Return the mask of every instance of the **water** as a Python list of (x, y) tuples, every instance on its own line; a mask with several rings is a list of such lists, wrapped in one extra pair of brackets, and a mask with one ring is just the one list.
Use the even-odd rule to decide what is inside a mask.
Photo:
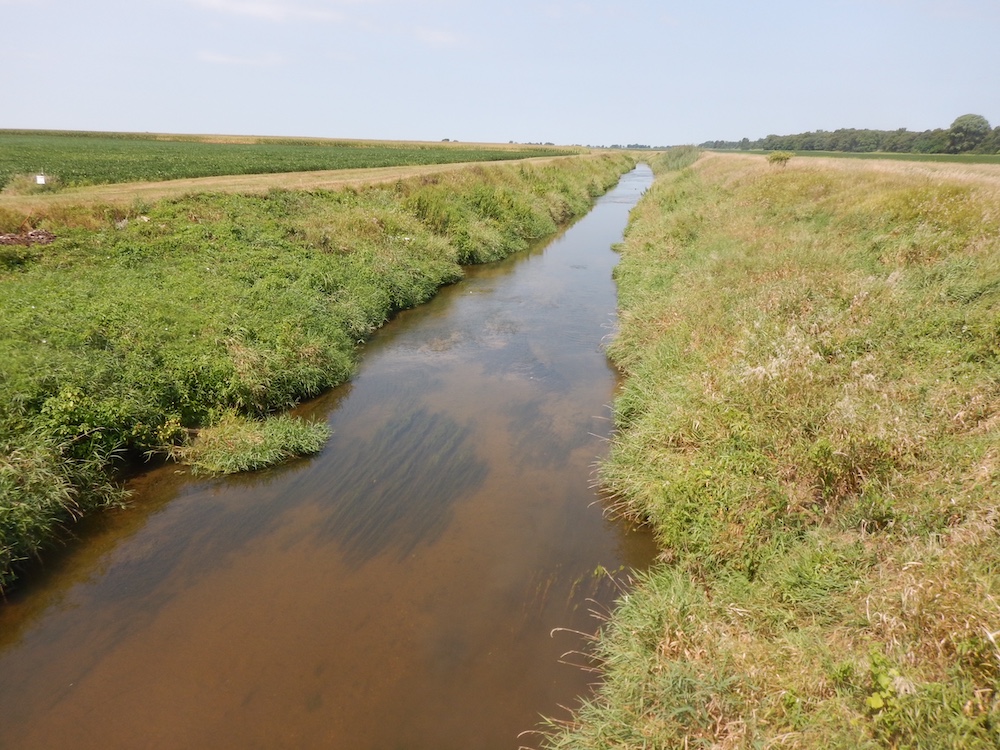
[(507, 261), (476, 269), (425, 306), (402, 314), (369, 343), (354, 381), (299, 410), (328, 420), (335, 434), (322, 454), (266, 472), (199, 481), (168, 465), (137, 478), (133, 508), (86, 521), (79, 539), (0, 606), (0, 748), (329, 748), (374, 749), (509, 748), (535, 744), (540, 715), (563, 717), (596, 678), (577, 651), (600, 624), (596, 616), (611, 606), (629, 569), (647, 566), (654, 553), (649, 536), (605, 517), (601, 498), (592, 487), (594, 462), (605, 452), (615, 374), (603, 354), (602, 341), (613, 329), (616, 292), (610, 275), (628, 212), (653, 177), (641, 166), (598, 202), (593, 211), (549, 244)]

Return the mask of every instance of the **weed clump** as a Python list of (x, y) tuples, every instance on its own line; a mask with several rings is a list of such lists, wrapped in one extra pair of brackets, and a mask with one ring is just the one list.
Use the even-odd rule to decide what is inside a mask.
[(0, 590), (13, 581), (21, 564), (40, 555), (49, 539), (53, 529), (96, 509), (123, 504), (126, 496), (122, 488), (108, 479), (107, 466), (111, 457), (94, 452), (84, 459), (76, 456), (72, 445), (58, 442), (32, 433), (22, 437), (16, 445), (6, 441), (0, 441)]

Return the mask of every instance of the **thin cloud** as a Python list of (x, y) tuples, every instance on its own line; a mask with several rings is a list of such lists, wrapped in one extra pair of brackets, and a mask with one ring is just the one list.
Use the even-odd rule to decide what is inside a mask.
[(194, 5), (205, 9), (227, 14), (244, 16), (262, 20), (283, 22), (303, 20), (308, 21), (336, 22), (343, 20), (343, 15), (335, 11), (270, 0), (188, 0)]
[(203, 62), (216, 65), (247, 67), (273, 67), (282, 64), (283, 60), (280, 56), (273, 54), (269, 54), (261, 57), (251, 58), (234, 56), (212, 51), (203, 51), (198, 54), (198, 59)]
[(460, 44), (460, 38), (451, 32), (440, 29), (435, 29), (424, 27), (418, 27), (412, 31), (417, 40), (429, 46), (436, 47), (451, 47)]
[(1000, 18), (1000, 11), (993, 0), (882, 0), (883, 4), (892, 6), (901, 10), (901, 12), (912, 11), (951, 20), (980, 20), (994, 18)]

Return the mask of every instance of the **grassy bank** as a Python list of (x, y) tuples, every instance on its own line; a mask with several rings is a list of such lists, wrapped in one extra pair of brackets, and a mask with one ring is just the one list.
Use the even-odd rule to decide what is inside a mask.
[(763, 157), (708, 154), (692, 168), (663, 172), (634, 212), (618, 269), (622, 328), (611, 352), (627, 378), (614, 410), (620, 432), (600, 476), (625, 514), (650, 522), (663, 549), (662, 562), (622, 602), (595, 647), (607, 677), (599, 695), (580, 710), (578, 723), (550, 737), (556, 748), (994, 748), (1000, 746), (1000, 537), (1000, 188), (996, 180), (955, 173), (918, 174), (841, 159), (835, 169), (818, 160), (792, 160), (785, 169), (769, 166)]
[[(353, 367), (355, 347), (397, 310), (425, 302), (439, 286), (460, 280), (463, 264), (491, 261), (520, 250), (587, 208), (633, 164), (627, 155), (579, 156), (552, 163), (483, 166), (361, 189), (307, 192), (273, 191), (265, 195), (203, 194), (132, 207), (60, 204), (47, 213), (0, 212), (0, 234), (38, 229), (56, 236), (52, 244), (0, 244), (0, 587), (12, 580), (18, 561), (38, 553), (58, 526), (78, 514), (122, 499), (108, 472), (117, 458), (136, 460), (146, 454), (171, 452), (209, 470), (248, 468), (285, 456), (289, 445), (306, 452), (323, 438), (312, 426), (263, 422), (265, 417), (347, 379)], [(241, 456), (220, 458), (214, 448), (238, 445)], [(185, 446), (196, 430), (200, 439)]]

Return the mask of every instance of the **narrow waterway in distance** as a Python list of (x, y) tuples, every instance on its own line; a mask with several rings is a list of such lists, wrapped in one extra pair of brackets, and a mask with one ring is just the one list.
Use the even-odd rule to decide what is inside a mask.
[(0, 749), (348, 748), (352, 750), (513, 749), (538, 743), (532, 734), (542, 714), (564, 718), (597, 677), (564, 661), (585, 662), (575, 651), (600, 624), (593, 614), (610, 608), (629, 569), (647, 567), (655, 553), (649, 534), (608, 518), (593, 481), (594, 463), (606, 453), (615, 376), (601, 345), (613, 329), (617, 295), (611, 272), (629, 211), (653, 179), (645, 165), (630, 173), (583, 218), (548, 244), (500, 263), (468, 269), (467, 278), (390, 323), (368, 343), (355, 379), (298, 411), (329, 422), (334, 436), (321, 454), (272, 470), (226, 478), (193, 478), (169, 465), (135, 479), (132, 508), (85, 521), (77, 540), (0, 604)]

